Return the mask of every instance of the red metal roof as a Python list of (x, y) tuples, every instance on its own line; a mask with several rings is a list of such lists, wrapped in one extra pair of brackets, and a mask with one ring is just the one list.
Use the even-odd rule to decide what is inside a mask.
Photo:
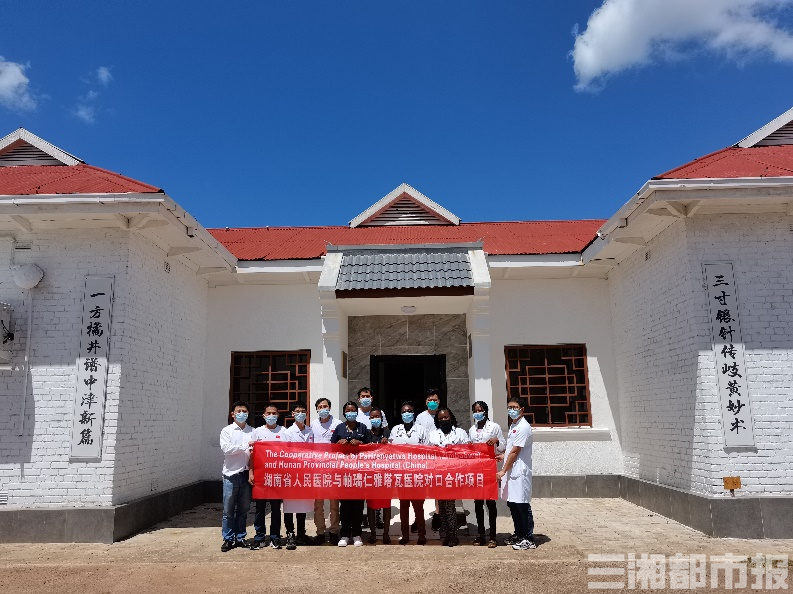
[(0, 167), (0, 195), (72, 194), (146, 193), (157, 193), (163, 190), (119, 174), (86, 164), (71, 166), (24, 166)]
[(326, 253), (326, 244), (341, 245), (367, 245), (467, 243), (483, 239), (485, 251), (493, 255), (507, 255), (580, 253), (593, 239), (605, 220), (579, 220), (575, 221), (545, 221), (462, 223), (458, 226), (449, 225), (360, 227), (352, 228), (346, 226), (209, 229), (210, 233), (239, 260), (318, 259)]
[(720, 178), (783, 177), (793, 176), (793, 145), (743, 148), (731, 147), (706, 155), (686, 164), (654, 177), (653, 179), (687, 179)]

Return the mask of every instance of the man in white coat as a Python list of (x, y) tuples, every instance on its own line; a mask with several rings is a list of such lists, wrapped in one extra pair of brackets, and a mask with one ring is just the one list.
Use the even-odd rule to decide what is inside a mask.
[(519, 397), (509, 397), (507, 411), (511, 422), (508, 430), (506, 448), (503, 456), (504, 464), (496, 476), (501, 483), (501, 497), (507, 501), (514, 523), (514, 535), (507, 542), (515, 550), (535, 549), (536, 545), (533, 538), (534, 522), (530, 504), (532, 483), (532, 432), (529, 423), (524, 419), (525, 400)]

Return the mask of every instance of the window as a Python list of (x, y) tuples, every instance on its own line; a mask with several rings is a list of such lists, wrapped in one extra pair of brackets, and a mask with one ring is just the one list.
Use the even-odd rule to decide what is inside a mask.
[(311, 405), (309, 401), (309, 372), (310, 350), (293, 351), (231, 352), (231, 375), (229, 403), (239, 400), (247, 401), (251, 409), (248, 421), (256, 427), (265, 424), (262, 417), (266, 402), (273, 402), (278, 408), (285, 425), (289, 426), (292, 422), (291, 409), (294, 402), (302, 399), (308, 406), (306, 422), (310, 422)]
[(534, 427), (567, 426), (591, 426), (585, 345), (527, 346), (509, 346), (505, 348), (507, 385), (507, 397), (520, 396), (527, 400), (525, 415), (528, 422)]

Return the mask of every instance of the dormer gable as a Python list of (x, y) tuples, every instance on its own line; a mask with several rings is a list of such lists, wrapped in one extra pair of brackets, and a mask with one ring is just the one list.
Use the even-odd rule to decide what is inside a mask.
[(384, 226), (428, 225), (459, 225), (460, 220), (457, 216), (431, 200), (408, 184), (403, 183), (383, 198), (360, 214), (349, 223), (349, 227)]
[(82, 160), (62, 150), (23, 128), (20, 128), (0, 139), (0, 167), (23, 166), (70, 166), (82, 164)]
[(750, 148), (764, 146), (770, 146), (793, 145), (793, 108), (787, 111), (762, 127), (739, 142), (735, 146), (739, 148)]

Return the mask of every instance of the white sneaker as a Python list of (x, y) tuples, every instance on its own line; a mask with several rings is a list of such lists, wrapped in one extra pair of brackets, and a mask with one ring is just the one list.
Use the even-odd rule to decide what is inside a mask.
[(363, 542), (361, 537), (360, 536), (356, 536), (354, 537), (353, 538), (353, 544), (356, 548), (357, 547), (363, 546)]
[(349, 543), (349, 539), (346, 537), (341, 537), (338, 542), (337, 546), (340, 547), (347, 547)]

